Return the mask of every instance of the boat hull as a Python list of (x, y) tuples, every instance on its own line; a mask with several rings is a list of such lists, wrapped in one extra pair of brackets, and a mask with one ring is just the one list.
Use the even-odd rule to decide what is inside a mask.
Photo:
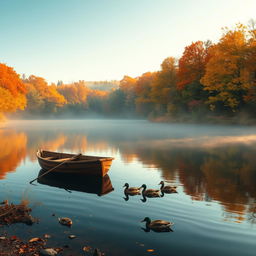
[[(73, 154), (61, 153), (46, 151), (38, 151), (37, 156), (39, 164), (43, 170), (47, 171), (53, 168), (55, 168), (52, 172), (61, 173), (83, 174), (90, 175), (105, 176), (109, 170), (112, 163), (113, 158), (109, 157), (93, 157), (81, 155), (77, 159), (69, 161), (64, 161), (66, 162), (62, 164), (61, 159), (71, 158), (77, 155)], [(55, 160), (49, 159), (50, 158), (55, 158)], [(61, 165), (58, 167), (56, 166)]]

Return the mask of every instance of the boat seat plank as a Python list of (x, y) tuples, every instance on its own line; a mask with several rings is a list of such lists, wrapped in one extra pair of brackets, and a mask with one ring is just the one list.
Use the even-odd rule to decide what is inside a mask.
[(54, 161), (58, 162), (69, 161), (67, 160), (72, 160), (72, 158), (63, 158), (59, 159), (54, 159)]

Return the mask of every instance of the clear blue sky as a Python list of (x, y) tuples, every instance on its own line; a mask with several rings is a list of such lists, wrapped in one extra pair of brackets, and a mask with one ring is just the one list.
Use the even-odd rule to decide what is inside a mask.
[(221, 36), (221, 27), (227, 26), (231, 27), (238, 22), (247, 23), (250, 18), (256, 19), (256, 0), (143, 0), (0, 0), (0, 61), (15, 68), (18, 73), (32, 74), (44, 77), (50, 82), (61, 80), (67, 82), (79, 80), (102, 80), (121, 79), (123, 75), (138, 76), (145, 72), (159, 70), (162, 60), (169, 56), (180, 57), (185, 47), (193, 41), (209, 39), (215, 41)]

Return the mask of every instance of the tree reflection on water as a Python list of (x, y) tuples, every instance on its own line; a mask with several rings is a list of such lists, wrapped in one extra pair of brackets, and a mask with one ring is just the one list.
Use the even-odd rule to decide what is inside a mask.
[[(38, 130), (28, 131), (5, 130), (0, 130), (0, 179), (4, 179), (7, 173), (13, 172), (26, 157), (35, 162), (35, 152), (39, 148), (64, 151), (79, 152), (109, 150), (115, 154), (119, 152), (124, 162), (140, 161), (145, 166), (154, 167), (160, 171), (165, 180), (176, 180), (177, 178), (185, 193), (195, 200), (210, 202), (215, 201), (219, 202), (225, 212), (224, 217), (227, 220), (231, 218), (237, 222), (241, 222), (245, 220), (256, 223), (256, 163), (255, 159), (256, 153), (256, 145), (254, 141), (251, 143), (242, 143), (234, 140), (233, 143), (227, 143), (227, 138), (225, 138), (225, 143), (210, 144), (208, 140), (207, 144), (202, 143), (199, 145), (190, 140), (185, 143), (176, 140), (130, 140), (126, 139), (124, 140), (120, 137), (108, 136), (87, 136), (83, 133), (62, 131), (43, 132)], [(210, 139), (214, 142), (214, 137)]]

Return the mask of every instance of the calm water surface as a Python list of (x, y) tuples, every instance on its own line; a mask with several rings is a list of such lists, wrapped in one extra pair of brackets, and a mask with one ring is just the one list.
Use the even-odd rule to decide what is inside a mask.
[[(108, 255), (198, 255), (255, 255), (256, 245), (256, 127), (210, 126), (153, 124), (145, 121), (67, 120), (64, 121), (12, 121), (0, 130), (0, 200), (7, 199), (12, 202), (19, 203), (21, 199), (28, 199), (33, 210), (32, 215), (40, 219), (39, 223), (32, 226), (18, 224), (7, 228), (10, 234), (15, 234), (27, 239), (48, 233), (52, 236), (48, 243), (49, 246), (59, 246), (68, 245), (78, 255), (83, 255), (82, 246), (98, 247)], [(34, 154), (39, 147), (48, 150), (115, 157), (107, 178), (103, 182), (103, 190), (98, 183), (91, 188), (83, 185), (83, 181), (70, 181), (69, 190), (63, 189), (63, 181), (46, 178), (36, 186), (30, 185), (29, 181), (36, 177), (41, 170)], [(169, 184), (177, 185), (178, 194), (166, 194), (160, 198), (149, 198), (143, 201), (141, 196), (125, 198), (122, 185), (127, 182), (132, 186), (140, 186), (144, 183), (151, 188), (159, 188), (158, 183), (162, 180)], [(147, 216), (153, 219), (162, 219), (174, 222), (173, 232), (166, 233), (144, 232), (145, 223), (139, 222)], [(70, 228), (59, 225), (57, 217), (71, 217), (74, 225)], [(69, 241), (68, 234), (75, 234), (77, 238)], [(5, 228), (1, 227), (0, 232), (4, 232)]]

